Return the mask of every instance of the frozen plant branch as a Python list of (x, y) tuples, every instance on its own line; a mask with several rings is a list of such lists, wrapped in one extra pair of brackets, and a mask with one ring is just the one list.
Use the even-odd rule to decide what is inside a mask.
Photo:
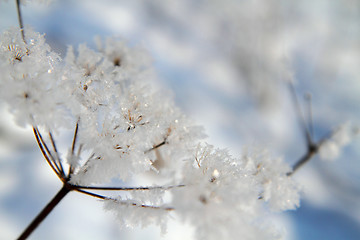
[[(169, 190), (175, 188), (185, 187), (185, 185), (158, 186), (144, 187), (107, 187), (85, 186), (70, 183), (71, 176), (74, 172), (75, 168), (70, 164), (68, 175), (65, 173), (57, 149), (55, 141), (51, 132), (49, 132), (49, 138), (55, 154), (54, 156), (48, 147), (38, 128), (33, 126), (34, 135), (41, 151), (48, 164), (63, 183), (63, 186), (60, 190), (38, 215), (33, 220), (19, 237), (18, 240), (22, 240), (27, 238), (39, 225), (57, 205), (70, 191), (74, 191), (93, 197), (104, 200), (109, 200), (119, 204), (148, 209), (154, 209), (170, 211), (175, 209), (172, 207), (165, 207), (134, 203), (128, 201), (124, 201), (107, 196), (87, 191), (86, 190), (118, 191), (139, 191), (162, 190)], [(78, 135), (78, 131), (79, 121), (78, 121), (75, 128), (73, 138), (71, 149), (71, 154), (73, 157), (76, 144), (76, 140)], [(159, 144), (156, 146), (160, 146), (164, 144)], [(80, 155), (80, 148), (79, 153)]]
[[(54, 162), (52, 157), (50, 153), (50, 158), (48, 154), (49, 152), (44, 150), (44, 144), (42, 140), (41, 139), (40, 134), (37, 128), (35, 127), (33, 127), (33, 131), (37, 142), (40, 149), (44, 157), (49, 165), (58, 177), (62, 180), (63, 180), (63, 176), (61, 175), (57, 166), (55, 162)], [(45, 147), (46, 149), (48, 148), (46, 147)]]
[[(175, 105), (171, 98), (160, 89), (148, 56), (141, 49), (128, 47), (125, 42), (112, 38), (97, 41), (99, 51), (92, 50), (83, 44), (76, 49), (70, 46), (64, 60), (46, 44), (44, 35), (27, 28), (25, 41), (24, 29), (18, 0), (16, 0), (20, 28), (6, 30), (0, 36), (0, 98), (6, 102), (13, 113), (16, 123), (22, 126), (33, 126), (34, 136), (47, 163), (62, 182), (62, 188), (18, 238), (26, 239), (67, 194), (72, 191), (103, 200), (107, 209), (117, 212), (124, 226), (143, 226), (155, 222), (164, 229), (168, 215), (162, 215), (171, 211), (194, 227), (198, 239), (237, 239), (240, 235), (253, 239), (275, 239), (272, 229), (261, 223), (269, 211), (283, 211), (299, 207), (299, 188), (290, 176), (317, 154), (330, 137), (316, 143), (313, 138), (311, 103), (309, 99), (309, 126), (305, 120), (296, 96), (294, 86), (290, 87), (299, 121), (305, 136), (308, 152), (291, 168), (280, 158), (274, 158), (260, 149), (236, 158), (230, 155), (227, 150), (217, 148), (203, 141), (205, 135), (202, 128), (193, 124)], [(132, 180), (149, 173), (157, 179), (152, 182), (163, 182), (152, 186), (126, 187), (107, 186), (114, 179), (128, 183)], [(67, 130), (71, 132), (67, 154), (60, 152), (56, 142), (57, 134)]]
[(134, 203), (126, 201), (119, 200), (114, 198), (108, 197), (98, 194), (76, 188), (74, 190), (81, 193), (97, 198), (103, 200), (109, 200), (119, 204), (124, 205), (136, 207), (153, 209), (171, 211), (175, 209), (171, 207), (166, 207), (154, 206), (143, 204)]
[(292, 175), (302, 166), (309, 161), (317, 154), (319, 149), (321, 145), (320, 142), (319, 144), (315, 144), (309, 145), (309, 146), (305, 155), (302, 157), (293, 165), (292, 170), (292, 171), (287, 173), (287, 176), (291, 176)]
[(83, 189), (95, 190), (99, 190), (114, 191), (112, 190), (121, 191), (132, 191), (153, 190), (168, 190), (174, 188), (185, 187), (185, 185), (164, 186), (160, 186), (142, 187), (105, 187), (87, 186), (76, 185), (75, 184), (76, 188)]
[(312, 116), (311, 101), (312, 97), (309, 93), (305, 95), (305, 100), (307, 101), (308, 115), (308, 123), (309, 127), (308, 128), (303, 115), (299, 103), (297, 99), (296, 92), (294, 87), (291, 82), (290, 85), (291, 94), (293, 97), (294, 103), (299, 121), (300, 125), (301, 126), (306, 137), (306, 143), (307, 149), (305, 154), (293, 165), (292, 170), (285, 175), (290, 176), (297, 172), (299, 168), (306, 164), (309, 161), (323, 148), (323, 146), (332, 141), (333, 138), (340, 133), (340, 134), (345, 135), (340, 138), (346, 138), (339, 141), (338, 145), (342, 146), (346, 144), (350, 141), (350, 137), (347, 132), (346, 134), (340, 132), (346, 132), (348, 126), (343, 126), (339, 127), (326, 136), (322, 138), (317, 142), (314, 142), (313, 137), (313, 123)]

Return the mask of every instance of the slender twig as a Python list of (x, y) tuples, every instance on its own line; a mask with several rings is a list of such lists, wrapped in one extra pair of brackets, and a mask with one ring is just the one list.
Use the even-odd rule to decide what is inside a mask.
[(62, 176), (65, 176), (65, 172), (63, 166), (58, 152), (57, 149), (54, 139), (51, 132), (49, 130), (49, 136), (53, 149), (55, 153), (55, 158), (59, 167), (60, 167), (60, 172)]
[(305, 94), (305, 100), (306, 100), (308, 104), (307, 103), (308, 109), (308, 122), (310, 135), (313, 140), (314, 135), (313, 128), (313, 124), (312, 107), (312, 95), (310, 93), (306, 93), (308, 94)]
[(105, 200), (110, 199), (112, 199), (105, 196), (89, 192), (84, 190), (78, 189), (74, 190), (80, 193), (84, 193), (83, 194), (87, 195), (100, 199)]
[(26, 40), (25, 39), (24, 28), (22, 18), (20, 6), (20, 0), (16, 0), (16, 4), (18, 19), (20, 30), (23, 42), (26, 44), (27, 44)]
[(47, 162), (58, 177), (62, 180), (62, 178), (60, 174), (54, 165), (54, 163), (52, 162), (44, 149), (44, 148), (40, 140), (38, 132), (35, 127), (33, 127), (33, 131), (37, 142), (40, 149), (43, 155)]
[(161, 186), (143, 187), (101, 187), (89, 186), (73, 185), (77, 188), (81, 189), (96, 190), (115, 191), (124, 191), (149, 190), (158, 190), (156, 189), (164, 190), (168, 190), (174, 188), (185, 187), (185, 185), (181, 185), (165, 186)]
[(307, 151), (293, 166), (291, 171), (287, 173), (287, 176), (291, 176), (302, 166), (313, 158), (318, 152), (323, 143), (332, 136), (333, 133), (330, 134), (330, 136), (325, 137), (316, 143), (314, 142), (313, 137), (313, 119), (311, 105), (311, 94), (306, 94), (305, 99), (308, 103), (308, 125), (306, 122), (298, 101), (296, 92), (294, 87), (292, 83), (289, 83), (289, 87), (291, 92), (298, 117), (298, 121), (303, 130), (305, 136), (307, 147)]
[(304, 156), (303, 156), (293, 165), (292, 170), (292, 171), (287, 173), (287, 176), (291, 176), (292, 175), (302, 166), (314, 157), (318, 152), (321, 147), (326, 141), (330, 139), (336, 134), (337, 130), (335, 130), (328, 134), (319, 141), (317, 143), (313, 143), (310, 145), (308, 145), (307, 152)]
[(289, 86), (290, 90), (294, 103), (298, 117), (298, 120), (300, 125), (303, 129), (306, 140), (308, 146), (313, 144), (312, 139), (307, 126), (302, 112), (300, 107), (298, 99), (296, 93), (295, 89), (292, 83), (289, 83)]
[(304, 156), (299, 159), (293, 166), (292, 171), (287, 173), (287, 176), (291, 176), (292, 175), (302, 166), (310, 160), (312, 159), (312, 157), (316, 155), (319, 151), (319, 150), (325, 142), (332, 138), (339, 130), (341, 128), (338, 128), (328, 133), (323, 137), (322, 136), (321, 140), (316, 143), (311, 143), (313, 144), (308, 145), (307, 152)]
[(76, 125), (73, 138), (71, 150), (72, 155), (74, 154), (74, 150), (75, 150), (76, 143), (78, 131), (79, 121), (76, 123)]
[(38, 135), (43, 147), (44, 147), (44, 148), (48, 155), (50, 160), (56, 168), (58, 173), (62, 176), (64, 175), (61, 175), (61, 170), (55, 158), (49, 149), (44, 139), (41, 134), (41, 133), (37, 127), (35, 127), (36, 131), (37, 131)]
[(19, 237), (18, 240), (23, 240), (27, 238), (38, 226), (48, 215), (58, 204), (71, 190), (65, 185), (63, 185), (63, 186), (60, 190), (54, 197), (46, 206), (37, 216), (28, 226), (24, 231)]
[(86, 191), (79, 189), (73, 189), (76, 191), (90, 196), (104, 200), (112, 200), (120, 204), (133, 206), (136, 207), (158, 209), (164, 210), (171, 211), (175, 209), (172, 207), (164, 207), (156, 206), (141, 204), (134, 203), (123, 201), (109, 197)]
[(155, 145), (151, 148), (145, 151), (144, 153), (147, 153), (156, 149), (166, 144), (167, 143), (166, 138), (164, 141), (156, 145)]
[[(74, 129), (74, 133), (71, 149), (71, 156), (75, 155), (74, 154), (74, 150), (75, 150), (76, 143), (78, 132), (78, 128), (80, 119), (79, 119), (76, 124), (75, 131)], [(74, 165), (73, 167), (70, 163), (69, 169), (69, 173), (68, 177), (70, 177), (70, 176), (75, 170)]]

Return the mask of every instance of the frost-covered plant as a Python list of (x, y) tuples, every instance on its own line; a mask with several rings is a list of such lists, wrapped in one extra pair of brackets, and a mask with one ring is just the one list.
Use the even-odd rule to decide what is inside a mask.
[[(26, 239), (68, 192), (75, 191), (103, 200), (106, 208), (117, 213), (123, 226), (145, 226), (151, 223), (159, 224), (165, 233), (167, 219), (174, 213), (195, 227), (197, 239), (249, 239), (277, 239), (281, 237), (263, 218), (270, 211), (285, 211), (299, 206), (299, 188), (290, 175), (318, 151), (325, 141), (314, 143), (308, 135), (308, 152), (292, 169), (279, 158), (274, 159), (268, 153), (258, 150), (244, 151), (243, 156), (236, 158), (223, 149), (218, 149), (205, 142), (203, 129), (193, 124), (174, 104), (168, 93), (159, 88), (149, 57), (139, 48), (129, 48), (125, 42), (114, 38), (97, 41), (98, 51), (94, 51), (83, 44), (76, 49), (70, 46), (64, 60), (46, 44), (45, 37), (29, 28), (24, 29), (20, 20), (20, 28), (11, 28), (0, 34), (0, 95), (20, 126), (32, 126), (36, 140), (45, 159), (63, 184), (62, 189), (21, 235), (18, 239)], [(149, 171), (156, 174), (153, 186), (127, 187), (114, 187), (107, 185), (115, 179), (128, 182)], [(63, 155), (58, 151), (56, 136), (69, 129), (74, 132), (68, 152)], [(335, 143), (345, 144), (347, 139), (334, 134)], [(100, 193), (108, 190), (121, 192), (117, 196)]]

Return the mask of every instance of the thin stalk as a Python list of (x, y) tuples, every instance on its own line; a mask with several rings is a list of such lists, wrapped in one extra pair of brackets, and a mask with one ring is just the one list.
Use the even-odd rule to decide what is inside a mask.
[(158, 209), (162, 210), (171, 211), (175, 209), (172, 207), (164, 207), (156, 206), (141, 204), (127, 202), (108, 197), (94, 193), (82, 190), (75, 188), (74, 190), (81, 193), (97, 198), (103, 200), (111, 200), (120, 204), (143, 208)]
[(76, 143), (78, 131), (79, 120), (76, 124), (75, 130), (74, 133), (72, 145), (71, 150), (72, 156), (74, 153), (75, 148), (76, 144)]
[(149, 149), (144, 152), (147, 153), (156, 149), (166, 144), (167, 143), (166, 140), (166, 138), (164, 141), (154, 146), (150, 149)]
[[(73, 157), (74, 153), (74, 152), (76, 144), (77, 136), (78, 132), (78, 128), (80, 119), (79, 119), (76, 124), (75, 131), (74, 129), (74, 133), (71, 149), (71, 154)], [(71, 174), (75, 171), (74, 166), (73, 167), (70, 163), (69, 169), (69, 173), (68, 177), (70, 177)]]
[(310, 161), (313, 156), (318, 152), (319, 146), (317, 145), (311, 145), (313, 146), (309, 148), (306, 154), (302, 157), (294, 164), (293, 169), (292, 171), (287, 173), (287, 176), (291, 176), (292, 175), (302, 166), (309, 161)]
[(144, 187), (104, 187), (88, 186), (84, 186), (76, 185), (73, 187), (81, 189), (93, 190), (97, 190), (114, 191), (127, 191), (146, 190), (153, 190), (157, 189), (164, 190), (172, 189), (173, 188), (184, 187), (185, 185), (164, 186), (160, 186)]
[(55, 158), (60, 168), (60, 172), (62, 176), (65, 176), (65, 172), (63, 167), (61, 161), (56, 145), (53, 137), (51, 132), (49, 130), (49, 136), (53, 149), (55, 153)]
[(52, 169), (61, 180), (62, 178), (60, 174), (54, 165), (54, 164), (50, 159), (45, 150), (42, 143), (41, 143), (39, 135), (37, 130), (34, 126), (33, 129), (33, 131), (36, 138), (36, 140), (41, 151), (48, 164), (49, 164)]
[(312, 139), (314, 138), (313, 127), (312, 104), (312, 95), (309, 93), (308, 92), (305, 96), (305, 100), (306, 100), (308, 104), (307, 103), (308, 111), (308, 119), (309, 129), (310, 135)]
[(287, 173), (287, 176), (291, 176), (292, 175), (302, 166), (314, 157), (319, 151), (319, 150), (326, 141), (330, 139), (335, 133), (336, 135), (336, 131), (334, 131), (321, 139), (323, 140), (321, 140), (315, 144), (316, 143), (309, 144), (307, 148), (308, 148), (307, 153), (297, 161), (294, 165), (292, 169), (292, 171)]
[(16, 0), (16, 5), (18, 18), (20, 30), (23, 42), (26, 44), (27, 44), (26, 39), (25, 41), (24, 28), (22, 18), (20, 7), (20, 0)]
[(57, 162), (57, 161), (51, 152), (45, 141), (40, 132), (38, 128), (37, 127), (35, 128), (38, 134), (40, 140), (50, 159), (56, 168), (58, 173), (59, 173), (60, 176), (62, 176), (61, 174), (61, 170)]
[(27, 238), (39, 225), (49, 214), (58, 204), (71, 190), (68, 186), (64, 184), (62, 188), (60, 190), (54, 197), (29, 225), (19, 237), (18, 240), (23, 240)]
[(293, 100), (296, 110), (296, 112), (298, 116), (298, 120), (300, 125), (303, 129), (307, 145), (312, 145), (313, 141), (305, 120), (304, 116), (300, 107), (300, 106), (296, 93), (294, 86), (290, 83), (289, 86)]

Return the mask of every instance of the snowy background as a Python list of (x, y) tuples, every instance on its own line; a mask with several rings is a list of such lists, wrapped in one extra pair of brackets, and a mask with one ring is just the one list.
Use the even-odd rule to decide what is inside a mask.
[[(185, 113), (200, 125), (204, 125), (209, 136), (209, 142), (219, 147), (227, 147), (235, 156), (240, 154), (244, 146), (255, 146), (269, 149), (274, 156), (282, 156), (291, 165), (307, 151), (302, 131), (299, 126), (293, 104), (285, 82), (290, 79), (295, 79), (295, 87), (303, 106), (307, 105), (301, 97), (306, 93), (311, 93), (314, 122), (314, 137), (319, 139), (335, 127), (348, 121), (359, 127), (360, 107), (360, 2), (353, 0), (318, 0), (308, 1), (254, 0), (179, 0), (127, 1), (123, 0), (79, 1), (62, 0), (54, 2), (48, 6), (28, 3), (23, 9), (24, 23), (45, 34), (49, 44), (63, 56), (67, 45), (77, 45), (84, 42), (94, 48), (94, 36), (120, 36), (128, 40), (130, 45), (141, 45), (150, 52), (157, 72), (165, 87), (173, 90), (175, 100)], [(287, 229), (286, 239), (360, 239), (360, 140), (357, 136), (342, 152), (335, 162), (325, 162), (316, 157), (294, 175), (303, 188), (301, 206), (298, 210), (284, 213), (276, 220)], [(0, 239), (14, 239), (53, 196), (60, 189), (61, 184), (44, 161), (32, 135), (31, 129), (21, 129), (14, 126), (5, 106), (1, 105), (0, 132)], [(32, 235), (32, 239), (160, 239), (160, 231), (156, 228), (129, 230), (120, 230), (112, 214), (104, 211), (100, 201), (71, 192)], [(0, 1), (0, 31), (17, 24), (15, 3)], [(191, 233), (188, 226), (177, 224), (175, 218), (169, 226), (168, 233), (162, 239), (190, 239)]]

